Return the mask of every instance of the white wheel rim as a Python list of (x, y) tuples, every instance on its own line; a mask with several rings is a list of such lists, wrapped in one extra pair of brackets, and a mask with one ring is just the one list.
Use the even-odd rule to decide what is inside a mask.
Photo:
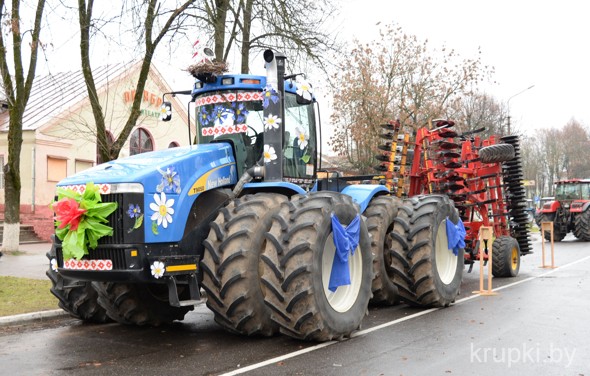
[(442, 283), (446, 285), (450, 284), (453, 281), (457, 267), (458, 258), (448, 246), (448, 238), (446, 232), (446, 219), (440, 223), (436, 234), (435, 249), (435, 256), (436, 270)]
[(326, 240), (322, 256), (322, 264), (321, 266), (323, 290), (328, 302), (333, 309), (338, 312), (346, 312), (353, 306), (356, 301), (360, 291), (362, 279), (362, 250), (357, 246), (353, 256), (349, 255), (348, 261), (349, 265), (350, 278), (351, 284), (339, 286), (334, 293), (328, 289), (332, 266), (336, 251), (333, 239), (333, 233)]

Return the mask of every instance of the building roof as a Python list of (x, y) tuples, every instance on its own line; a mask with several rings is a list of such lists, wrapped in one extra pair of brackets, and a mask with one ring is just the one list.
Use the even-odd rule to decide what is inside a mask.
[[(35, 130), (49, 123), (88, 97), (85, 81), (81, 70), (62, 72), (36, 77), (33, 83), (33, 88), (23, 116), (23, 130)], [(141, 62), (133, 63), (120, 63), (101, 66), (93, 69), (93, 74), (95, 86), (99, 92), (107, 85), (122, 75), (134, 70)], [(0, 131), (7, 131), (9, 122), (8, 116), (0, 116)]]

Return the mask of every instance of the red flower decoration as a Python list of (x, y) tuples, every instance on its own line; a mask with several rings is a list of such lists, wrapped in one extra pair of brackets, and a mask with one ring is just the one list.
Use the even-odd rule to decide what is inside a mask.
[(71, 198), (63, 198), (63, 199), (53, 204), (53, 208), (56, 213), (56, 221), (61, 222), (57, 228), (61, 229), (65, 228), (69, 223), (71, 231), (76, 231), (82, 216), (86, 211), (85, 209), (81, 209), (79, 203), (75, 199)]

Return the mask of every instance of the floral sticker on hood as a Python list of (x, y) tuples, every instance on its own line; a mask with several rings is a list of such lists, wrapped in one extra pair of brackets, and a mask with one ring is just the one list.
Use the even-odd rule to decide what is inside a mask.
[(165, 230), (168, 226), (168, 224), (172, 223), (173, 219), (172, 215), (173, 215), (175, 211), (172, 206), (174, 205), (175, 201), (173, 198), (167, 199), (165, 192), (161, 192), (159, 196), (156, 192), (153, 197), (155, 201), (150, 204), (150, 209), (154, 211), (154, 212), (150, 219), (153, 221), (152, 226), (152, 231), (157, 235), (157, 228), (161, 225)]
[(165, 171), (163, 171), (157, 167), (157, 171), (162, 175), (161, 183), (156, 187), (156, 192), (174, 193), (178, 194), (181, 192), (180, 181), (180, 177), (173, 166), (169, 166)]

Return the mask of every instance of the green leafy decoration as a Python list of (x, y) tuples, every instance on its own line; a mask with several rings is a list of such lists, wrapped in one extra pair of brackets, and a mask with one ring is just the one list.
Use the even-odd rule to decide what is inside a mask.
[(99, 187), (89, 182), (82, 194), (69, 189), (57, 188), (58, 200), (52, 203), (51, 207), (56, 213), (56, 236), (61, 240), (64, 260), (73, 258), (78, 260), (88, 253), (88, 249), (96, 249), (100, 237), (113, 235), (113, 229), (104, 223), (108, 223), (107, 217), (117, 209), (117, 203), (102, 203)]

